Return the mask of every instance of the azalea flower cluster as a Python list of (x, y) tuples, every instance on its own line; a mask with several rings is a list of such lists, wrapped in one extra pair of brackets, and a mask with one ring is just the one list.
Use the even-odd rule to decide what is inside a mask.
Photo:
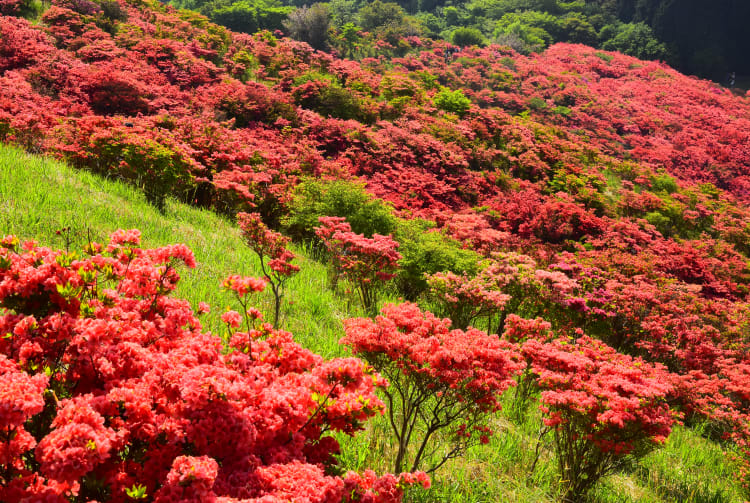
[[(271, 230), (262, 222), (260, 214), (240, 212), (237, 216), (237, 221), (245, 241), (259, 258), (261, 270), (274, 295), (274, 318), (273, 325), (278, 326), (281, 313), (281, 302), (284, 292), (284, 287), (287, 281), (300, 270), (299, 266), (291, 263), (295, 256), (286, 246), (290, 240), (286, 237)], [(257, 280), (247, 279), (240, 282), (236, 285), (247, 283), (252, 285), (251, 291), (263, 291)], [(230, 288), (234, 290), (241, 300), (249, 290), (233, 285), (230, 277)]]
[[(458, 275), (450, 272), (431, 274), (427, 279), (431, 295), (438, 299), (443, 305), (447, 315), (458, 328), (464, 329), (477, 319), (481, 317), (487, 317), (490, 325), (495, 315), (502, 311), (510, 296), (497, 290), (497, 282), (484, 275), (471, 278), (465, 275)], [(490, 327), (487, 332), (492, 332)]]
[[(486, 423), (492, 413), (500, 410), (500, 395), (516, 382), (512, 379), (525, 367), (515, 347), (473, 327), (465, 331), (451, 328), (450, 319), (441, 319), (411, 303), (396, 304), (387, 304), (375, 319), (359, 318), (345, 320), (346, 336), (340, 341), (370, 363), (390, 381), (390, 387), (385, 390), (389, 415), (399, 447), (395, 462), (396, 472), (406, 465), (416, 469), (424, 464), (432, 470), (464, 452), (467, 446), (477, 441), (485, 441), (488, 431)], [(451, 439), (445, 452), (439, 455), (434, 447), (436, 436)], [(421, 432), (421, 438), (411, 438), (413, 430)]]
[(316, 228), (316, 234), (323, 242), (331, 257), (331, 262), (335, 275), (343, 277), (352, 282), (356, 287), (361, 301), (366, 310), (370, 311), (376, 306), (379, 285), (395, 277), (401, 255), (397, 251), (399, 244), (392, 237), (375, 234), (370, 238), (352, 232), (349, 224), (341, 217), (319, 217), (320, 226)]
[[(201, 331), (201, 325), (186, 301), (167, 296), (179, 282), (178, 265), (196, 266), (191, 251), (182, 245), (143, 250), (138, 231), (117, 231), (108, 245), (89, 244), (84, 253), (53, 250), (9, 236), (0, 241), (0, 390), (0, 501), (130, 501), (132, 497), (161, 501), (277, 501), (284, 500), (397, 502), (409, 484), (429, 484), (423, 473), (377, 476), (372, 473), (331, 475), (339, 445), (328, 432), (356, 433), (368, 418), (383, 411), (383, 404), (374, 392), (387, 384), (370, 366), (352, 357), (327, 361), (296, 344), (290, 334), (265, 325), (261, 330), (237, 331), (226, 349), (219, 338)], [(241, 292), (262, 289), (263, 281), (230, 276), (227, 286)]]
[(530, 337), (522, 346), (520, 351), (529, 363), (537, 389), (541, 390), (540, 407), (545, 417), (544, 423), (552, 428), (560, 473), (566, 487), (566, 502), (584, 494), (602, 477), (618, 467), (627, 455), (641, 456), (666, 440), (676, 417), (666, 401), (672, 396), (671, 376), (663, 366), (649, 364), (618, 352), (600, 341), (583, 336), (575, 340), (544, 341)]

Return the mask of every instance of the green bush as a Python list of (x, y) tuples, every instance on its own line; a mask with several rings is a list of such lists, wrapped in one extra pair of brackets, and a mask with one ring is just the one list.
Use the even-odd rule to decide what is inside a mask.
[(436, 94), (433, 100), (434, 105), (439, 109), (462, 116), (468, 111), (471, 105), (470, 99), (466, 97), (460, 89), (453, 91), (447, 88), (442, 88), (441, 91)]
[(249, 33), (254, 33), (260, 30), (276, 30), (282, 28), (282, 23), (293, 10), (292, 7), (284, 6), (280, 3), (272, 0), (264, 1), (257, 1), (241, 0), (236, 2), (224, 1), (209, 2), (202, 5), (200, 11), (214, 21), (234, 31)]
[(678, 187), (675, 179), (668, 175), (660, 175), (652, 177), (651, 182), (653, 192), (666, 192), (667, 194), (671, 194), (677, 191)]
[(408, 300), (415, 300), (429, 287), (424, 276), (443, 271), (449, 271), (459, 274), (465, 273), (471, 276), (476, 274), (480, 257), (476, 252), (462, 248), (460, 243), (440, 232), (434, 230), (435, 224), (429, 221), (418, 219), (412, 220), (398, 220), (395, 238), (400, 244), (399, 251), (403, 257), (399, 262), (401, 268), (395, 279), (395, 284), (402, 295)]
[(383, 2), (379, 0), (365, 3), (358, 13), (359, 19), (359, 23), (365, 30), (372, 31), (378, 28), (390, 25), (397, 26), (403, 24), (405, 19), (406, 13), (396, 2)]
[(366, 108), (364, 103), (357, 95), (335, 83), (325, 79), (314, 83), (318, 87), (314, 91), (304, 88), (299, 88), (292, 91), (292, 95), (297, 105), (314, 111), (325, 117), (333, 117), (346, 120), (351, 119), (366, 123), (372, 123), (376, 118), (374, 113)]
[(498, 45), (506, 45), (519, 52), (526, 54), (544, 49), (552, 40), (550, 35), (543, 29), (530, 26), (518, 19), (507, 25), (503, 19), (499, 21), (494, 32)]
[(481, 47), (485, 45), (485, 39), (481, 31), (475, 28), (465, 27), (460, 27), (453, 31), (451, 38), (453, 44), (463, 47), (470, 46), (479, 46)]
[(603, 27), (600, 33), (600, 38), (608, 37), (608, 39), (603, 41), (602, 48), (609, 51), (616, 51), (636, 57), (640, 59), (663, 60), (669, 58), (669, 52), (665, 45), (659, 41), (651, 28), (644, 23), (629, 23), (625, 24), (619, 24), (614, 27), (608, 26)]
[(285, 232), (297, 240), (310, 240), (314, 238), (314, 228), (319, 225), (318, 218), (322, 216), (334, 216), (346, 218), (354, 232), (370, 237), (375, 233), (385, 235), (392, 234), (396, 228), (396, 219), (387, 203), (368, 194), (363, 184), (345, 180), (323, 181), (315, 179), (306, 179), (296, 187), (293, 199), (289, 206), (287, 215), (282, 221)]
[(645, 219), (659, 231), (663, 236), (668, 237), (672, 235), (673, 227), (672, 220), (667, 216), (657, 211), (649, 213), (645, 215)]
[(528, 100), (527, 104), (530, 109), (538, 111), (543, 110), (547, 108), (547, 104), (545, 100), (537, 96), (534, 96)]
[(315, 236), (313, 229), (319, 225), (318, 218), (322, 216), (346, 217), (354, 232), (370, 237), (374, 234), (393, 235), (395, 240), (400, 243), (399, 252), (403, 258), (399, 261), (400, 270), (394, 282), (401, 295), (410, 300), (414, 300), (427, 289), (426, 275), (442, 271), (450, 271), (457, 274), (466, 273), (470, 275), (476, 274), (480, 256), (473, 251), (462, 248), (459, 242), (436, 230), (433, 222), (419, 219), (407, 220), (395, 217), (388, 203), (374, 197), (366, 192), (363, 184), (345, 180), (323, 181), (315, 179), (306, 179), (297, 186), (286, 217), (281, 220), (284, 232), (299, 241), (314, 240)]

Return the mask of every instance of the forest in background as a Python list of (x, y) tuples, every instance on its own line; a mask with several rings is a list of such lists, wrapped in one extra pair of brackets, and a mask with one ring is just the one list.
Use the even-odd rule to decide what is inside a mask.
[(522, 53), (538, 52), (557, 42), (581, 43), (606, 50), (617, 51), (639, 58), (664, 61), (684, 73), (711, 79), (726, 85), (731, 85), (730, 73), (740, 77), (750, 75), (750, 63), (746, 56), (750, 47), (750, 39), (743, 34), (750, 15), (750, 4), (739, 0), (720, 0), (713, 2), (701, 0), (575, 0), (567, 2), (558, 0), (472, 0), (467, 2), (436, 0), (401, 0), (394, 2), (351, 0), (334, 0), (323, 3), (314, 3), (304, 0), (171, 0), (174, 6), (199, 11), (218, 23), (236, 31), (253, 33), (261, 29), (280, 30), (319, 49), (336, 49), (340, 54), (351, 57), (356, 56), (352, 46), (366, 47), (369, 33), (375, 36), (370, 38), (396, 40), (400, 37), (414, 35), (445, 39), (461, 46), (497, 43), (510, 46)]

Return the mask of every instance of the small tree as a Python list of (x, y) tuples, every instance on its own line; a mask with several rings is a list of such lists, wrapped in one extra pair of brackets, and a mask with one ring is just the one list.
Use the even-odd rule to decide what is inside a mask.
[(321, 226), (316, 229), (316, 233), (323, 241), (331, 257), (334, 281), (343, 276), (355, 285), (363, 306), (370, 313), (376, 308), (378, 293), (384, 282), (395, 277), (401, 255), (396, 251), (400, 244), (389, 236), (384, 236), (374, 233), (372, 238), (367, 238), (360, 234), (353, 233), (348, 223), (342, 217), (320, 217)]
[(487, 418), (500, 408), (500, 395), (514, 383), (513, 377), (524, 367), (514, 346), (473, 328), (466, 331), (450, 329), (450, 320), (437, 318), (431, 312), (422, 312), (416, 304), (405, 303), (399, 305), (387, 304), (375, 320), (364, 318), (349, 319), (344, 322), (346, 335), (340, 342), (350, 346), (354, 353), (364, 358), (389, 381), (390, 387), (385, 390), (388, 418), (398, 446), (394, 466), (397, 472), (409, 466), (413, 471), (424, 465), (428, 473), (437, 469), (450, 459), (461, 455), (467, 447), (477, 442), (486, 443), (491, 432), (486, 425)]
[(280, 315), (281, 302), (286, 281), (300, 270), (299, 266), (290, 263), (296, 257), (293, 253), (285, 248), (289, 239), (279, 233), (272, 231), (262, 222), (259, 213), (250, 214), (242, 212), (237, 215), (238, 224), (246, 242), (259, 258), (262, 272), (268, 283), (274, 296), (274, 317), (273, 326), (278, 327)]
[(503, 309), (510, 296), (497, 290), (495, 281), (486, 281), (487, 277), (477, 276), (471, 278), (466, 275), (457, 275), (451, 272), (439, 272), (427, 277), (431, 295), (443, 306), (446, 314), (458, 328), (464, 329), (482, 317), (487, 317), (487, 332), (491, 333), (493, 317)]
[(581, 337), (576, 341), (560, 340), (550, 343), (543, 343), (535, 339), (528, 340), (522, 347), (522, 353), (530, 361), (537, 378), (536, 383), (541, 392), (541, 409), (545, 417), (544, 423), (552, 428), (559, 470), (563, 486), (563, 502), (579, 502), (599, 479), (621, 466), (626, 456), (642, 456), (664, 441), (669, 434), (674, 420), (666, 401), (672, 390), (663, 367), (650, 366), (642, 361), (620, 353), (601, 342), (587, 337)]
[[(245, 323), (244, 329), (248, 333), (256, 328), (255, 325), (256, 320), (263, 320), (261, 312), (249, 304), (249, 295), (253, 293), (259, 293), (263, 291), (267, 283), (266, 278), (243, 277), (238, 275), (231, 275), (222, 282), (222, 287), (233, 292), (236, 299), (242, 308), (242, 314), (232, 311), (228, 311), (222, 315), (222, 320), (228, 327), (230, 340), (234, 330), (239, 328), (243, 318)], [(251, 348), (248, 344), (248, 354), (252, 354)]]

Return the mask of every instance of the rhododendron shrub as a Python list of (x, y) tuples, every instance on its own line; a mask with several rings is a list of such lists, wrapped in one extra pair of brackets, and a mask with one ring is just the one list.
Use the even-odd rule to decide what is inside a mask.
[[(515, 314), (509, 314), (505, 320), (502, 339), (515, 344), (522, 344), (527, 341), (532, 340), (543, 343), (551, 341), (555, 336), (551, 324), (541, 318), (525, 319)], [(530, 405), (532, 396), (538, 392), (532, 361), (525, 353), (526, 366), (521, 374), (516, 377), (517, 385), (514, 390), (511, 414), (518, 422), (522, 421)]]
[(618, 468), (627, 456), (642, 456), (663, 442), (670, 432), (675, 417), (666, 402), (673, 389), (665, 369), (619, 353), (602, 342), (584, 336), (574, 341), (562, 340), (545, 343), (532, 338), (523, 344), (521, 352), (531, 363), (537, 386), (541, 391), (541, 409), (545, 417), (544, 423), (552, 428), (557, 461), (564, 490), (563, 501), (578, 502), (601, 477)]
[[(219, 338), (203, 332), (187, 301), (169, 297), (179, 279), (178, 264), (196, 265), (191, 251), (182, 244), (147, 250), (139, 247), (139, 231), (116, 231), (107, 245), (90, 243), (83, 253), (51, 250), (7, 236), (0, 241), (0, 390), (0, 500), (5, 501), (192, 501), (364, 501), (399, 502), (406, 486), (416, 483), (428, 484), (424, 474), (374, 476), (373, 472), (335, 476), (334, 456), (340, 448), (329, 432), (356, 433), (365, 421), (384, 408), (375, 391), (386, 383), (370, 366), (352, 357), (327, 361), (296, 344), (290, 334), (265, 325), (258, 329), (235, 330), (226, 348)], [(241, 296), (262, 289), (263, 280), (232, 276), (226, 284)]]
[[(223, 288), (232, 292), (242, 309), (242, 313), (230, 310), (221, 315), (221, 319), (227, 326), (230, 336), (239, 328), (244, 320), (244, 331), (248, 333), (256, 329), (256, 322), (262, 322), (263, 318), (262, 314), (257, 308), (250, 306), (250, 295), (254, 293), (261, 293), (265, 288), (268, 281), (264, 278), (244, 277), (237, 275), (231, 275), (222, 282)], [(251, 340), (248, 338), (248, 353), (251, 354)]]
[(517, 253), (505, 253), (497, 252), (492, 254), (492, 258), (484, 261), (483, 266), (472, 283), (481, 286), (487, 292), (501, 292), (504, 296), (505, 301), (498, 320), (497, 333), (502, 333), (506, 328), (506, 317), (512, 314), (532, 318), (543, 315), (545, 319), (553, 323), (556, 329), (564, 328), (569, 329), (581, 321), (580, 308), (579, 283), (562, 272), (540, 268), (538, 261), (530, 256)]
[(262, 222), (260, 214), (256, 213), (249, 214), (242, 212), (237, 215), (237, 221), (245, 241), (259, 258), (262, 272), (274, 295), (274, 311), (273, 326), (278, 327), (281, 311), (281, 303), (286, 282), (301, 269), (293, 263), (295, 256), (286, 246), (290, 240), (277, 232), (271, 230)]
[(487, 332), (492, 334), (492, 322), (496, 314), (502, 311), (510, 296), (499, 291), (495, 281), (486, 281), (487, 277), (477, 276), (470, 278), (466, 275), (457, 275), (451, 272), (431, 274), (427, 279), (431, 295), (441, 303), (446, 314), (457, 328), (464, 329), (480, 317), (487, 317)]
[(194, 175), (200, 172), (200, 166), (191, 156), (195, 152), (187, 145), (158, 128), (146, 135), (147, 129), (157, 125), (131, 122), (124, 123), (121, 119), (89, 117), (85, 119), (75, 120), (58, 128), (59, 149), (72, 164), (105, 176), (115, 175), (142, 188), (148, 201), (161, 209), (165, 207), (166, 198), (170, 195), (184, 200), (194, 187)]
[(356, 288), (363, 306), (369, 313), (376, 309), (378, 292), (382, 284), (395, 277), (401, 257), (397, 250), (400, 244), (391, 237), (375, 234), (370, 238), (352, 232), (349, 224), (341, 217), (319, 217), (320, 227), (316, 228), (316, 235), (322, 240), (330, 255), (335, 278), (342, 276), (354, 284)]
[(394, 462), (395, 471), (401, 471), (405, 466), (415, 470), (425, 466), (433, 472), (449, 459), (461, 455), (468, 446), (478, 442), (485, 443), (491, 431), (487, 425), (488, 418), (500, 408), (500, 395), (515, 382), (513, 378), (524, 368), (515, 347), (472, 327), (465, 331), (451, 328), (449, 319), (439, 319), (429, 312), (423, 312), (415, 303), (404, 303), (399, 305), (387, 304), (375, 319), (363, 318), (348, 319), (344, 323), (346, 335), (340, 342), (350, 347), (354, 353), (364, 358), (389, 380), (390, 386), (383, 391), (386, 398), (389, 421), (398, 447)]

